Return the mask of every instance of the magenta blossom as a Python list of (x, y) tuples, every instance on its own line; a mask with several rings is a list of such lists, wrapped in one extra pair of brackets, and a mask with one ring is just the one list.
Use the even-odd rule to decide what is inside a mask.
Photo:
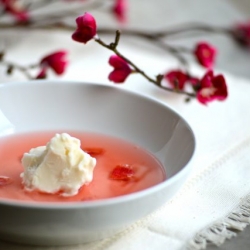
[(109, 58), (109, 64), (114, 67), (114, 69), (109, 75), (109, 80), (114, 82), (115, 83), (123, 83), (130, 74), (131, 74), (132, 70), (126, 61), (120, 57), (116, 55), (114, 55)]
[(244, 23), (241, 23), (237, 24), (233, 30), (233, 34), (235, 38), (241, 45), (250, 47), (250, 20)]
[(41, 70), (37, 77), (40, 76), (39, 78), (43, 78), (46, 76), (46, 72), (48, 68), (50, 68), (58, 75), (60, 75), (64, 73), (68, 64), (68, 61), (64, 58), (66, 57), (68, 52), (64, 50), (60, 50), (60, 51), (55, 52), (44, 57), (40, 62)]
[(15, 0), (0, 0), (0, 5), (2, 4), (4, 8), (5, 12), (6, 12), (10, 14), (15, 17), (17, 21), (22, 22), (26, 22), (28, 21), (30, 17), (29, 18), (29, 13), (20, 5), (19, 1)]
[(195, 55), (198, 62), (203, 66), (207, 68), (212, 68), (214, 64), (215, 59), (217, 52), (217, 51), (214, 47), (209, 44), (205, 42), (199, 42), (196, 46), (194, 52)]
[(115, 0), (114, 6), (113, 6), (112, 10), (118, 20), (118, 21), (123, 22), (127, 21), (126, 20), (127, 6), (127, 0)]
[(86, 12), (84, 15), (80, 16), (76, 19), (77, 28), (75, 32), (72, 35), (72, 39), (78, 42), (86, 44), (86, 43), (92, 39), (93, 39), (97, 32), (97, 28), (95, 18), (90, 14)]
[(184, 88), (185, 84), (189, 78), (187, 74), (180, 70), (173, 70), (165, 74), (165, 78), (173, 88), (181, 90)]
[(217, 100), (221, 101), (226, 99), (228, 95), (228, 92), (226, 82), (223, 76), (224, 75), (220, 75), (214, 76), (213, 71), (208, 71), (203, 77), (200, 82), (200, 84), (197, 91), (197, 100), (201, 103), (206, 105), (209, 101), (210, 102), (214, 100)]

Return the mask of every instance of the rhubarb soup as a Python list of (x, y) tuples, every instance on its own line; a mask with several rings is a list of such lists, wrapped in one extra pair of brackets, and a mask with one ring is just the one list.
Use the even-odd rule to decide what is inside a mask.
[(45, 145), (55, 134), (54, 130), (53, 132), (41, 132), (10, 135), (4, 136), (0, 138), (0, 200), (9, 199), (23, 201), (50, 202), (59, 202), (86, 201), (111, 198), (136, 192), (153, 186), (166, 180), (166, 174), (159, 160), (149, 152), (138, 146), (118, 138), (112, 137), (105, 135), (92, 133), (74, 132), (69, 132), (70, 135), (78, 138), (81, 142), (81, 148), (86, 152), (96, 159), (96, 165), (94, 169), (94, 173), (92, 182), (82, 186), (77, 194), (73, 196), (65, 197), (59, 193), (53, 194), (44, 193), (37, 190), (29, 191), (25, 190), (20, 175), (24, 170), (21, 161), (23, 154), (30, 151), (30, 149)]

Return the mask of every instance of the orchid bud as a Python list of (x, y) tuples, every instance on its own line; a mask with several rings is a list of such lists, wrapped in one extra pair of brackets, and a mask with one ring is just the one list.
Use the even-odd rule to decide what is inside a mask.
[(214, 101), (212, 100), (217, 100), (221, 101), (226, 99), (228, 95), (228, 92), (226, 83), (225, 79), (223, 75), (220, 75), (214, 76), (213, 71), (208, 71), (203, 77), (200, 82), (200, 87), (197, 92), (197, 100), (201, 103), (205, 105), (209, 102)]
[(84, 15), (80, 16), (76, 19), (77, 28), (75, 32), (72, 35), (72, 39), (75, 41), (86, 44), (86, 43), (92, 39), (93, 39), (97, 32), (97, 28), (95, 18), (90, 14), (86, 12)]
[(214, 64), (215, 59), (217, 52), (217, 51), (214, 47), (209, 44), (205, 42), (201, 42), (197, 44), (195, 48), (194, 53), (198, 62), (203, 66), (207, 68), (212, 68)]
[(233, 36), (236, 41), (241, 45), (245, 47), (250, 47), (250, 19), (248, 22), (242, 23), (237, 24), (232, 31)]
[(30, 18), (30, 16), (28, 12), (25, 8), (23, 4), (22, 3), (21, 5), (22, 1), (12, 0), (0, 0), (0, 5), (2, 5), (4, 9), (5, 12), (10, 14), (19, 22), (28, 22)]
[(57, 75), (60, 75), (64, 73), (68, 64), (68, 62), (65, 58), (67, 54), (67, 51), (61, 50), (56, 52), (55, 52), (44, 57), (40, 62), (41, 67), (44, 68), (48, 67), (52, 69)]
[(114, 82), (117, 83), (123, 83), (130, 74), (132, 71), (132, 70), (129, 65), (125, 60), (120, 57), (116, 55), (112, 55), (109, 60), (109, 64), (114, 67), (114, 69), (109, 75), (109, 80)]
[(113, 6), (112, 10), (118, 21), (123, 22), (127, 21), (126, 20), (127, 6), (127, 0), (115, 0), (114, 6)]

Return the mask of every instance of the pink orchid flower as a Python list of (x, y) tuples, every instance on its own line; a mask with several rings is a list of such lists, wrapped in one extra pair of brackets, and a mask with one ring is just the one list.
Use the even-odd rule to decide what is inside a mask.
[(217, 54), (217, 50), (211, 45), (205, 42), (201, 42), (197, 44), (195, 48), (194, 53), (198, 62), (203, 66), (207, 68), (212, 68), (214, 64), (216, 55)]
[(171, 70), (173, 71), (169, 71), (166, 75), (165, 73), (165, 78), (172, 87), (176, 89), (182, 90), (184, 88), (185, 84), (189, 78), (187, 74), (180, 70)]
[(127, 0), (115, 0), (115, 2), (113, 6), (112, 10), (118, 21), (123, 22), (127, 21), (126, 20), (127, 6)]
[(221, 75), (214, 76), (214, 75), (213, 71), (208, 71), (203, 77), (200, 82), (200, 84), (199, 88), (197, 92), (197, 100), (201, 103), (205, 105), (209, 102), (216, 100), (222, 101), (226, 99), (228, 95), (228, 92), (226, 83), (225, 78)]
[(0, 0), (0, 5), (2, 4), (4, 8), (5, 12), (9, 13), (15, 17), (17, 21), (22, 22), (26, 22), (28, 21), (30, 17), (28, 12), (20, 5), (19, 1), (15, 0)]
[(236, 24), (233, 30), (233, 34), (235, 38), (241, 45), (245, 46), (250, 47), (250, 20), (244, 23), (240, 23)]
[(80, 16), (76, 19), (77, 28), (75, 32), (72, 35), (72, 39), (75, 41), (86, 44), (86, 43), (92, 39), (93, 39), (97, 32), (97, 27), (95, 19), (92, 15), (86, 12), (84, 15)]
[(46, 77), (46, 72), (48, 68), (50, 68), (58, 75), (60, 75), (64, 73), (68, 64), (68, 61), (64, 58), (66, 57), (68, 52), (64, 50), (60, 50), (60, 51), (55, 52), (44, 57), (40, 62), (41, 70), (38, 75), (37, 78), (39, 77), (39, 79), (42, 78)]
[(126, 61), (124, 60), (120, 57), (116, 55), (112, 55), (109, 60), (109, 64), (114, 67), (114, 69), (109, 75), (109, 80), (114, 82), (115, 83), (123, 83), (130, 74), (131, 74), (132, 70)]

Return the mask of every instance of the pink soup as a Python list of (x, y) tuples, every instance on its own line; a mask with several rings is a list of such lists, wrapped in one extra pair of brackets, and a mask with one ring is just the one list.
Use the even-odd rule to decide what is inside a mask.
[[(23, 201), (50, 202), (67, 202), (105, 199), (128, 194), (142, 190), (158, 184), (166, 179), (166, 174), (160, 162), (150, 153), (144, 149), (121, 139), (100, 134), (77, 132), (66, 132), (81, 140), (81, 148), (89, 153), (98, 160), (94, 172), (94, 176), (93, 180), (90, 184), (82, 186), (77, 195), (69, 197), (63, 197), (58, 194), (47, 194), (36, 191), (29, 192), (24, 190), (21, 180), (20, 175), (23, 171), (21, 160), (23, 154), (32, 148), (44, 145), (55, 135), (55, 131), (51, 132), (41, 132), (11, 135), (0, 137), (0, 200), (9, 199)], [(10, 178), (7, 181), (1, 180), (1, 176)], [(128, 178), (124, 178), (124, 174), (128, 174)], [(126, 167), (128, 171), (121, 168)]]

